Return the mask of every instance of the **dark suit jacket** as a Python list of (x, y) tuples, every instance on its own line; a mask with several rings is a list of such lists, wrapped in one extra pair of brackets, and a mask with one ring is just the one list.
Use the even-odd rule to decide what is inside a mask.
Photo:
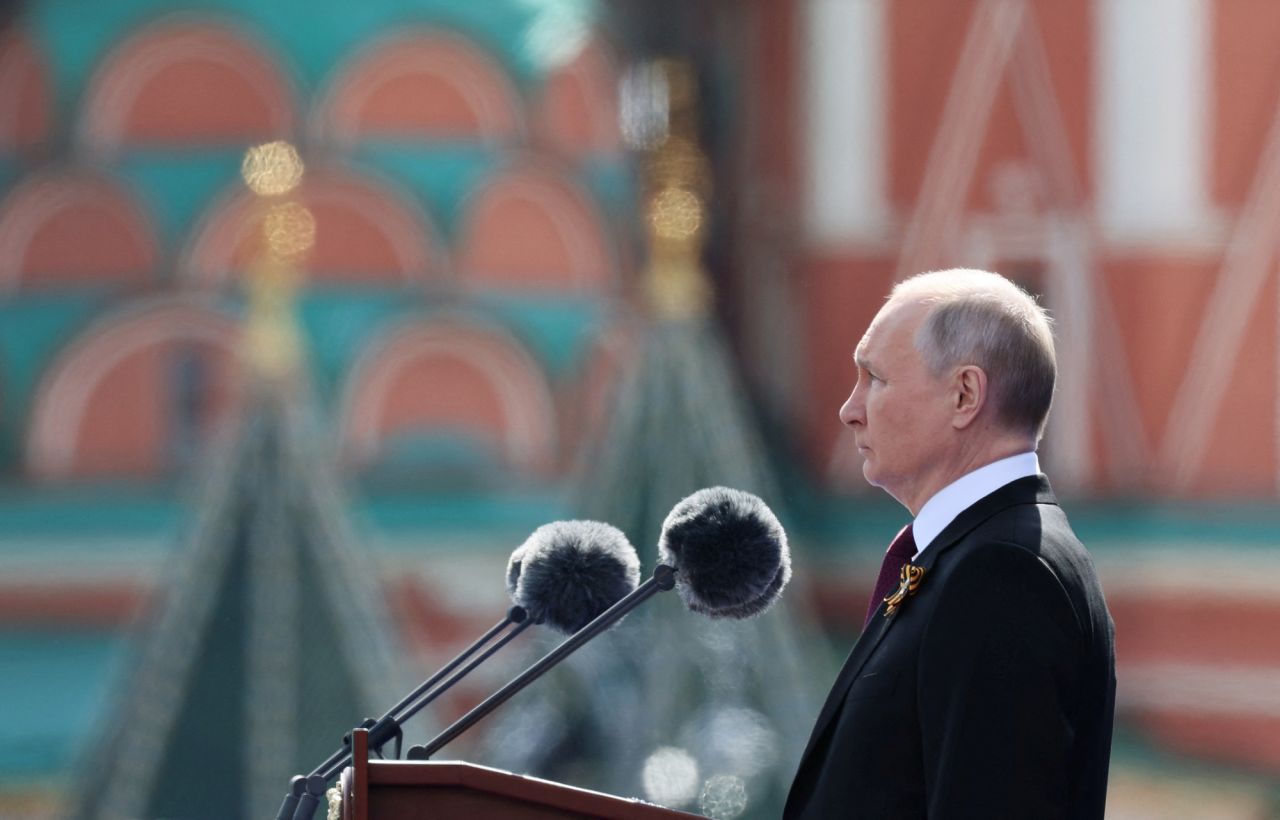
[(1043, 475), (1013, 481), (962, 512), (919, 557), (925, 573), (917, 591), (893, 616), (885, 617), (883, 603), (855, 645), (822, 710), (803, 755), (786, 804), (784, 818), (1103, 818), (1114, 708), (1114, 628), (1090, 558), (1072, 532)]

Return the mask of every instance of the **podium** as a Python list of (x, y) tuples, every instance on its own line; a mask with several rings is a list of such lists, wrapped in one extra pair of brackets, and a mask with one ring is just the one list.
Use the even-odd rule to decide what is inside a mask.
[(485, 820), (496, 817), (505, 820), (561, 820), (565, 818), (603, 820), (693, 820), (694, 815), (641, 802), (466, 763), (368, 760), (368, 730), (359, 729), (352, 735), (352, 764), (342, 771), (339, 782), (343, 820)]

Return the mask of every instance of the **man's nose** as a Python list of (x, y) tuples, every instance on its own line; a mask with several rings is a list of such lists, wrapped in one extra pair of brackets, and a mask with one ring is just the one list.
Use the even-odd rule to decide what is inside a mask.
[(847, 426), (854, 426), (864, 423), (863, 405), (859, 393), (856, 386), (839, 410), (839, 417), (842, 423)]

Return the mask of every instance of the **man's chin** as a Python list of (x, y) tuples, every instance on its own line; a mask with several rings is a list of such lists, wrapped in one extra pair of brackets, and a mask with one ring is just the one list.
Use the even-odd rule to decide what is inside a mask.
[(890, 487), (885, 484), (884, 477), (869, 461), (864, 461), (863, 468), (863, 472), (864, 478), (870, 486), (874, 487), (883, 491), (900, 503), (902, 503), (900, 498)]

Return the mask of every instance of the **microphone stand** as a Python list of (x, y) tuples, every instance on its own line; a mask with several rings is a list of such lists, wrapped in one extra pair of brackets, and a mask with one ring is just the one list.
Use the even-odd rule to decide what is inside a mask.
[[(402, 737), (401, 725), (534, 623), (521, 606), (512, 606), (505, 617), (465, 650), (402, 699), (377, 720), (367, 719), (361, 726), (369, 731), (369, 750), (380, 754), (383, 745), (395, 737), (397, 758)], [(343, 739), (343, 747), (334, 753), (307, 776), (297, 775), (290, 780), (290, 788), (276, 816), (276, 820), (310, 820), (324, 795), (325, 785), (352, 760), (351, 737), (349, 733)], [(469, 658), (505, 631), (509, 631), (467, 664)], [(464, 667), (445, 681), (446, 676), (465, 663)]]
[(462, 717), (424, 746), (415, 745), (408, 750), (406, 760), (426, 760), (458, 736), (588, 641), (611, 626), (625, 615), (658, 592), (673, 589), (676, 569), (660, 563), (654, 570), (653, 576), (562, 643), (536, 663)]

